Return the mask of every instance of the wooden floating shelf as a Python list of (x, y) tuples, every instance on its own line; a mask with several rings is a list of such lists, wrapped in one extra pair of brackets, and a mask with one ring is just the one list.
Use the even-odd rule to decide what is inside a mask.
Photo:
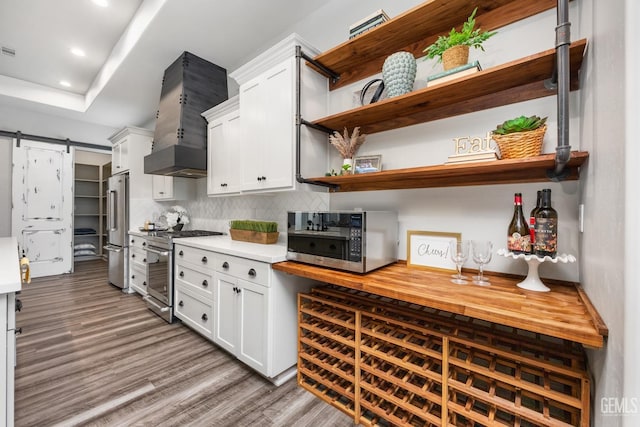
[(491, 31), (557, 7), (557, 0), (479, 0), (471, 4), (466, 0), (429, 0), (401, 14), (389, 21), (365, 33), (347, 41), (313, 58), (340, 75), (340, 79), (330, 85), (331, 91), (380, 72), (384, 61), (388, 55), (401, 50), (411, 52), (416, 58), (424, 56), (423, 50), (435, 41), (439, 35), (448, 33), (452, 27), (461, 27), (476, 6), (478, 7), (476, 22), (477, 27), (487, 31)]
[[(553, 169), (555, 162), (555, 153), (520, 159), (511, 159), (461, 164), (440, 165), (400, 169), (362, 174), (311, 178), (315, 181), (336, 186), (332, 191), (337, 192), (425, 188), (506, 184), (513, 183), (548, 182), (547, 170)], [(564, 180), (577, 180), (579, 176), (579, 169), (589, 157), (589, 153), (584, 151), (573, 151), (565, 170), (569, 173)]]
[[(548, 50), (431, 87), (427, 87), (399, 96), (387, 99), (316, 120), (312, 123), (331, 129), (341, 130), (345, 127), (351, 129), (359, 125), (361, 133), (371, 134), (483, 110), (496, 107), (548, 96), (556, 95), (557, 90), (546, 88), (544, 82), (550, 78), (554, 70), (556, 59), (556, 49)], [(586, 38), (571, 44), (570, 50), (571, 90), (578, 90), (578, 72), (581, 66), (587, 43)]]

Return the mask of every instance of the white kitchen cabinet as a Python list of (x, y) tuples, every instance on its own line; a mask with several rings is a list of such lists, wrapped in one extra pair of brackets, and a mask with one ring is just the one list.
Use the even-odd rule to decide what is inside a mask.
[[(241, 120), (242, 164), (242, 192), (291, 190), (304, 188), (296, 181), (296, 93), (297, 71), (295, 55), (296, 44), (302, 46), (304, 52), (312, 56), (319, 53), (298, 36), (294, 34), (229, 75), (239, 83), (239, 111)], [(328, 84), (327, 79), (305, 65), (300, 69), (301, 93), (300, 109), (303, 118), (310, 121), (327, 114)], [(300, 153), (301, 174), (305, 177), (322, 176), (328, 169), (327, 134), (302, 126)], [(324, 191), (316, 186), (311, 190)]]
[(130, 176), (129, 191), (130, 195), (130, 199), (147, 198), (151, 198), (151, 176), (144, 174), (144, 157), (151, 153), (153, 133), (146, 129), (131, 127), (125, 127), (108, 138), (112, 144), (112, 166), (111, 171), (113, 175), (128, 172)]
[(0, 351), (0, 425), (14, 426), (14, 391), (16, 339), (15, 324), (15, 292), (0, 294), (0, 342), (3, 348)]
[(253, 283), (222, 273), (216, 273), (215, 278), (217, 299), (214, 312), (216, 316), (213, 340), (219, 345), (235, 355), (240, 360), (264, 375), (269, 376), (267, 343), (268, 339), (269, 309), (269, 299), (270, 289), (263, 285)]
[(175, 285), (174, 294), (174, 313), (183, 323), (210, 340), (213, 338), (215, 316), (214, 315), (214, 274), (213, 265), (216, 254), (194, 248), (175, 245), (174, 281)]
[(240, 193), (242, 186), (242, 167), (245, 155), (241, 150), (242, 129), (239, 108), (239, 97), (235, 96), (203, 113), (208, 122), (208, 169), (207, 192), (210, 196), (226, 195)]
[[(297, 360), (297, 293), (309, 290), (316, 282), (295, 276), (283, 274), (272, 269), (270, 263), (224, 253), (226, 246), (237, 252), (236, 245), (230, 245), (226, 235), (210, 239), (179, 239), (185, 243), (175, 243), (175, 314), (187, 325), (209, 339), (276, 384), (288, 379)], [(247, 244), (260, 257), (260, 253), (278, 253), (272, 245)], [(282, 256), (278, 255), (278, 260), (284, 260), (286, 247), (282, 246)], [(253, 256), (247, 252), (246, 257)]]
[(187, 178), (158, 175), (152, 175), (152, 187), (153, 199), (158, 201), (187, 200), (195, 199), (196, 195), (196, 180)]
[(129, 140), (126, 136), (120, 140), (113, 143), (112, 150), (112, 156), (113, 174), (123, 173), (129, 171)]
[(147, 295), (148, 266), (146, 257), (147, 255), (146, 249), (147, 241), (145, 238), (138, 235), (130, 234), (129, 237), (129, 286), (139, 294), (143, 296)]

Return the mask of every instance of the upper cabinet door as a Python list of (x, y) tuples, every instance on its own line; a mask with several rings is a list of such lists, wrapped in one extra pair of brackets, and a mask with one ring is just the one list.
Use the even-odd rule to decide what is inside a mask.
[(294, 71), (295, 57), (284, 61), (243, 85), (240, 89), (240, 114), (242, 118), (243, 162), (243, 177), (242, 190), (261, 190), (291, 187), (293, 183), (293, 162), (295, 126), (294, 83)]
[(242, 163), (244, 155), (240, 147), (241, 141), (241, 123), (239, 109), (235, 110), (209, 123), (208, 136), (208, 174), (207, 191), (209, 195), (219, 195), (239, 193), (241, 189), (242, 179)]

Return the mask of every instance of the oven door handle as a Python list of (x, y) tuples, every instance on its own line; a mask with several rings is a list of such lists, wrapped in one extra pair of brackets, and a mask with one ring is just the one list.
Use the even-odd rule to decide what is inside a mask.
[(148, 303), (154, 306), (162, 312), (166, 312), (169, 311), (170, 308), (168, 307), (164, 307), (160, 306), (153, 301), (150, 296), (146, 295), (148, 296), (144, 296), (142, 299)]
[(170, 252), (171, 251), (164, 251), (158, 250), (152, 247), (148, 246), (147, 245), (146, 251), (162, 256), (169, 256)]

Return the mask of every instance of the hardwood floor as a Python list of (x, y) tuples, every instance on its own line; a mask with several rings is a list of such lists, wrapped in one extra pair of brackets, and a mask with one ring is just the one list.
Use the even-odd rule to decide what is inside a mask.
[(298, 387), (294, 378), (278, 388), (228, 354), (180, 323), (168, 324), (148, 310), (138, 294), (127, 295), (107, 283), (106, 263), (101, 261), (77, 262), (75, 273), (47, 278), (34, 279), (18, 297), (23, 301), (23, 310), (17, 314), (17, 326), (23, 328), (17, 342), (15, 426), (88, 425), (97, 426), (130, 425), (153, 426), (349, 426), (354, 424), (349, 417)]

